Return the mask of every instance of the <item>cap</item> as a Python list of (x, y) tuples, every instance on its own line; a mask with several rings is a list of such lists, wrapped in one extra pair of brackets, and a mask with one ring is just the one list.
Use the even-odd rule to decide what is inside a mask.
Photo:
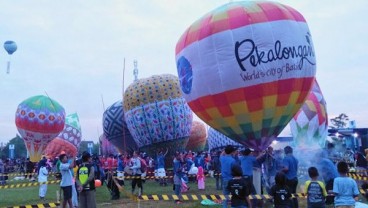
[(252, 152), (254, 152), (254, 149), (248, 148), (247, 148), (243, 150), (243, 154), (246, 155), (248, 155)]

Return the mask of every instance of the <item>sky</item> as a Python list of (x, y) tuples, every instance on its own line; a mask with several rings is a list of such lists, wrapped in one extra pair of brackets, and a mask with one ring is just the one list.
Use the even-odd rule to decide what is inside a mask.
[[(24, 0), (10, 1), (0, 0), (0, 44), (10, 39), (17, 43), (18, 49), (11, 57), (11, 66), (10, 73), (6, 74), (6, 64), (10, 57), (4, 50), (0, 51), (0, 142), (6, 142), (18, 133), (15, 124), (15, 112), (19, 104), (27, 98), (37, 95), (47, 95), (58, 102), (65, 108), (66, 114), (78, 113), (81, 126), (83, 139), (97, 141), (102, 132), (102, 116), (105, 108), (122, 99), (123, 89), (133, 82), (133, 61), (138, 60), (139, 78), (145, 78), (152, 75), (168, 73), (176, 75), (175, 52), (176, 43), (185, 30), (195, 21), (208, 12), (229, 2), (225, 0), (119, 0), (101, 1), (93, 0), (85, 1), (65, 0), (61, 1), (35, 0)], [(326, 101), (329, 118), (333, 118), (344, 112), (351, 120), (355, 120), (358, 128), (368, 128), (368, 75), (367, 71), (368, 61), (367, 45), (368, 29), (367, 25), (368, 15), (368, 0), (355, 0), (351, 2), (340, 0), (279, 0), (278, 2), (291, 6), (300, 12), (306, 18), (313, 39), (317, 62), (317, 73), (316, 77)], [(281, 135), (290, 135), (290, 128), (286, 127)]]

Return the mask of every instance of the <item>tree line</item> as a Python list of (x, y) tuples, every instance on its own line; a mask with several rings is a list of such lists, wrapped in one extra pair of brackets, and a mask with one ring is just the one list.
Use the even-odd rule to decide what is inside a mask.
[[(10, 139), (8, 143), (0, 148), (0, 158), (8, 158), (9, 156), (9, 146), (10, 144), (14, 145), (14, 158), (22, 158), (22, 157), (26, 158), (27, 156), (27, 150), (24, 142), (22, 138), (18, 135), (17, 134), (14, 138)], [(90, 141), (81, 141), (78, 151), (80, 153), (85, 152), (83, 151), (88, 151), (88, 143), (92, 142)], [(93, 154), (98, 154), (99, 152), (100, 145), (97, 141), (97, 143), (93, 142), (93, 146), (92, 151)]]

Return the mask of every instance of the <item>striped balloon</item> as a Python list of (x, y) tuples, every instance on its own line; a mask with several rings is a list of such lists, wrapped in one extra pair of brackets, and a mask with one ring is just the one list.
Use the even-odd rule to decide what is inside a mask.
[(176, 46), (176, 55), (177, 69), (183, 94), (194, 113), (209, 125), (234, 140), (257, 150), (265, 150), (288, 123), (304, 102), (312, 86), (316, 71), (316, 63), (312, 38), (306, 21), (300, 13), (293, 8), (278, 3), (265, 1), (239, 1), (224, 5), (210, 12), (191, 25), (180, 38)]
[(293, 135), (295, 144), (301, 146), (314, 146), (316, 145), (322, 148), (325, 147), (326, 140), (328, 131), (328, 117), (327, 113), (326, 102), (321, 91), (317, 81), (315, 81), (314, 85), (305, 102), (301, 108), (293, 118), (290, 122), (290, 126), (292, 134)]

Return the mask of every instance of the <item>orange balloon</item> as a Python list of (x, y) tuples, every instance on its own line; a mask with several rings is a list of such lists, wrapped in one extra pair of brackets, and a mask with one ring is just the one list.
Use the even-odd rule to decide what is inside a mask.
[(191, 131), (187, 146), (186, 147), (187, 150), (191, 150), (196, 152), (205, 150), (204, 149), (207, 141), (207, 136), (208, 136), (206, 127), (204, 123), (199, 121), (193, 121), (192, 124)]
[(95, 186), (96, 188), (101, 186), (101, 184), (102, 184), (100, 180), (96, 179), (95, 182)]
[(59, 155), (63, 153), (73, 157), (76, 157), (78, 151), (76, 147), (69, 142), (65, 140), (58, 137), (57, 137), (51, 141), (47, 146), (45, 150), (45, 155), (52, 158), (58, 157)]

